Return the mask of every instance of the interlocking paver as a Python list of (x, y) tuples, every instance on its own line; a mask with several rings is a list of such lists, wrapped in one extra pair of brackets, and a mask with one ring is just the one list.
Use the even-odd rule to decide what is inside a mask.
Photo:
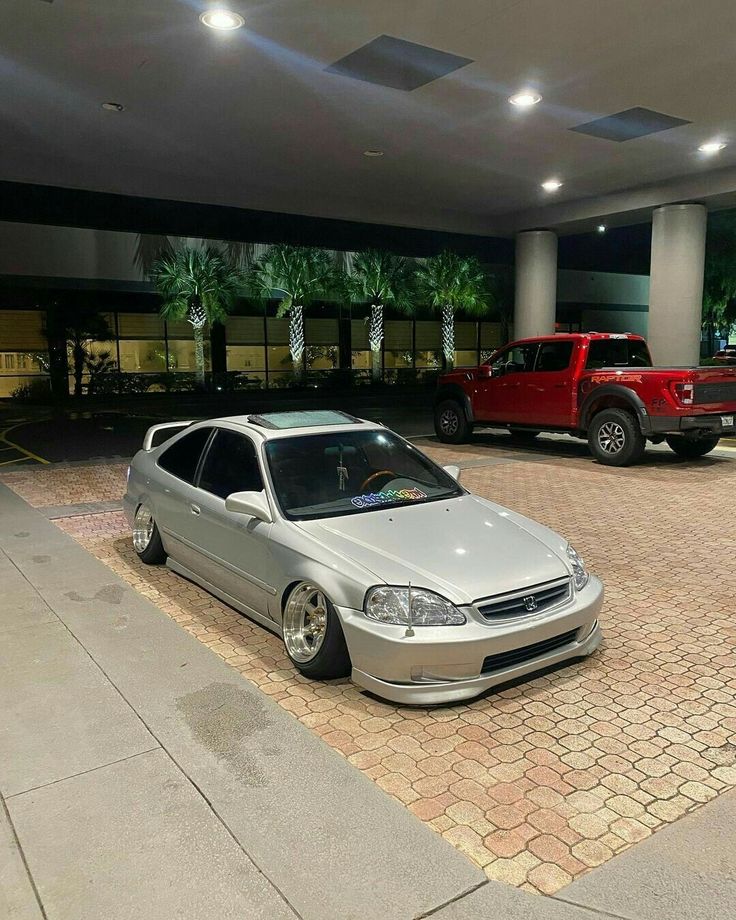
[[(466, 469), (462, 482), (473, 491), (518, 510), (567, 535), (606, 584), (607, 596), (603, 617), (604, 645), (592, 658), (463, 704), (437, 709), (409, 709), (372, 699), (346, 681), (309, 682), (292, 669), (280, 640), (164, 568), (144, 567), (134, 554), (125, 520), (119, 512), (64, 518), (56, 523), (138, 590), (311, 729), (475, 862), (492, 878), (547, 895), (736, 784), (736, 626), (732, 615), (736, 581), (730, 536), (723, 519), (723, 497), (736, 482), (736, 463), (716, 460), (687, 464), (663, 454), (626, 471), (601, 467), (584, 458), (530, 457), (504, 450), (505, 463)], [(124, 487), (125, 464), (9, 473), (0, 478), (34, 505), (45, 506), (119, 499)], [(426, 444), (427, 453), (444, 463), (484, 460), (490, 455), (481, 445), (447, 448)]]

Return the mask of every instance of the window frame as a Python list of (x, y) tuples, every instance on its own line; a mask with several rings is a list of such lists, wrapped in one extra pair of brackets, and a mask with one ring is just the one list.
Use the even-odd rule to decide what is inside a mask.
[[(492, 357), (485, 363), (492, 369), (499, 359), (505, 356), (509, 356), (515, 349), (530, 348), (536, 349), (531, 367), (527, 369), (513, 371), (510, 373), (531, 373), (535, 370), (541, 342), (532, 342), (524, 343), (518, 342), (516, 343), (511, 343), (496, 351)], [(508, 375), (509, 371), (504, 371), (504, 373), (498, 376), (504, 377)], [(508, 361), (504, 361), (504, 365), (508, 363)]]
[[(533, 371), (540, 373), (561, 373), (570, 370), (574, 353), (575, 341), (568, 339), (558, 339), (557, 341), (553, 340), (544, 341), (539, 343), (534, 363)], [(570, 352), (567, 364), (562, 368), (552, 370), (539, 367), (539, 360), (543, 349), (547, 346), (559, 346), (561, 345), (570, 346)]]
[[(255, 440), (246, 432), (221, 425), (216, 425), (202, 452), (196, 473), (195, 482), (195, 487), (209, 496), (225, 503), (225, 499), (201, 485), (201, 477), (212, 447), (216, 440), (218, 432), (224, 431), (247, 440), (252, 446), (262, 485), (261, 492), (267, 495), (266, 478), (260, 452)], [(256, 491), (254, 490), (237, 490), (241, 491)]]

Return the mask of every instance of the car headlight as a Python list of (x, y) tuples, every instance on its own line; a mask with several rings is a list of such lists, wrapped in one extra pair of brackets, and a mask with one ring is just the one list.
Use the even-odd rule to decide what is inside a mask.
[(576, 590), (581, 590), (587, 585), (590, 576), (585, 567), (583, 560), (571, 545), (568, 545), (566, 550), (568, 558), (572, 567), (573, 573), (573, 579)]
[(366, 596), (365, 605), (365, 616), (382, 623), (409, 626), (432, 626), (461, 625), (466, 623), (466, 616), (450, 602), (438, 595), (423, 589), (411, 588), (411, 619), (409, 615), (409, 587), (397, 586), (384, 586), (371, 589)]

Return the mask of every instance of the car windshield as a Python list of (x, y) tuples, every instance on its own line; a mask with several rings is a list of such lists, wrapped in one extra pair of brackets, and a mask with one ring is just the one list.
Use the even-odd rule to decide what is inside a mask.
[(274, 439), (266, 444), (266, 455), (276, 497), (286, 518), (301, 520), (357, 514), (404, 505), (423, 503), (465, 494), (458, 482), (412, 445), (388, 431), (370, 429), (365, 431), (345, 431)]
[(641, 340), (633, 339), (612, 339), (591, 340), (586, 367), (592, 369), (614, 367), (652, 367), (652, 361), (646, 343)]

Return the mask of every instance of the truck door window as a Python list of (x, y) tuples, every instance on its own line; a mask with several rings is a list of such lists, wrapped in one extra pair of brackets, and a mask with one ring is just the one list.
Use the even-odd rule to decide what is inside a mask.
[(550, 342), (544, 343), (540, 346), (535, 368), (536, 371), (561, 371), (566, 370), (569, 366), (573, 348), (573, 342), (569, 340), (567, 341)]
[(534, 344), (522, 345), (507, 349), (498, 355), (492, 362), (493, 376), (531, 371), (534, 366), (538, 345)]
[(587, 369), (596, 369), (612, 367), (652, 367), (652, 361), (646, 343), (640, 340), (630, 339), (601, 339), (591, 341), (586, 365)]

